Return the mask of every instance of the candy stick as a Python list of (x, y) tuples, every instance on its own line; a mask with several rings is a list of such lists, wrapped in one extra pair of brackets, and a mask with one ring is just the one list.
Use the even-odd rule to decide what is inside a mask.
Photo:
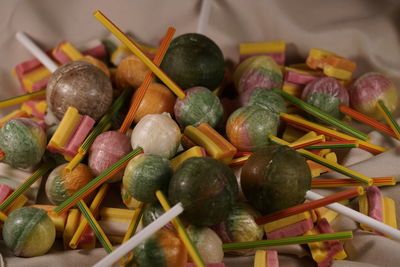
[[(139, 107), (141, 102), (145, 95), (148, 88), (152, 81), (154, 77), (153, 72), (149, 71), (146, 75), (144, 81), (134, 94), (132, 103), (128, 112), (118, 132), (124, 133), (128, 130), (132, 123), (134, 119), (136, 113)], [(169, 46), (175, 32), (175, 28), (169, 27), (167, 33), (163, 39), (159, 49), (157, 52), (153, 61), (156, 66), (160, 65), (165, 54)]]
[(260, 225), (264, 224), (284, 218), (293, 215), (306, 211), (309, 211), (313, 209), (321, 207), (331, 203), (336, 202), (358, 196), (363, 194), (364, 192), (362, 187), (358, 187), (336, 193), (318, 200), (308, 202), (292, 207), (279, 211), (271, 213), (265, 216), (260, 217), (255, 219), (255, 222)]
[(393, 137), (397, 138), (396, 134), (393, 131), (390, 127), (363, 114), (344, 105), (339, 105), (339, 110), (343, 113), (359, 121), (371, 126), (372, 127), (380, 131)]
[(0, 211), (4, 211), (21, 195), (36, 181), (41, 177), (54, 166), (54, 162), (50, 161), (48, 161), (45, 163), (29, 177), (21, 184), (16, 188), (14, 192), (9, 195), (0, 205)]
[(97, 221), (94, 217), (92, 213), (83, 200), (80, 200), (77, 204), (77, 206), (81, 212), (85, 217), (91, 227), (96, 235), (97, 238), (100, 242), (107, 253), (111, 253), (113, 250), (113, 248), (110, 242), (104, 232), (101, 228)]
[(208, 23), (211, 11), (211, 1), (209, 0), (202, 0), (202, 2), (200, 12), (199, 19), (196, 32), (200, 34), (204, 34), (206, 27)]
[(304, 148), (304, 149), (311, 150), (325, 149), (342, 148), (355, 148), (359, 147), (359, 142), (356, 140), (343, 140), (341, 141), (329, 141), (318, 143), (305, 147)]
[(34, 92), (21, 95), (13, 97), (6, 99), (0, 101), (0, 109), (3, 108), (5, 108), (11, 106), (20, 104), (26, 101), (36, 99), (45, 97), (46, 93), (46, 90), (44, 89), (42, 90), (36, 91)]
[(0, 221), (5, 222), (7, 220), (8, 216), (4, 213), (0, 211)]
[(97, 136), (104, 131), (106, 131), (112, 118), (113, 118), (122, 106), (127, 97), (132, 90), (132, 87), (123, 91), (113, 104), (108, 112), (104, 115), (96, 126), (93, 130), (87, 137), (78, 150), (77, 154), (68, 164), (65, 168), (65, 171), (70, 172), (78, 165), (86, 154), (89, 148), (94, 141)]
[[(304, 149), (297, 149), (299, 150), (295, 150), (298, 152), (308, 159), (309, 159), (324, 166), (343, 174), (349, 177), (359, 181), (367, 185), (371, 185), (372, 181), (372, 179), (362, 174), (350, 169), (338, 164), (337, 163), (330, 160), (328, 160), (320, 156), (316, 155), (311, 152)], [(271, 141), (277, 144), (284, 145), (289, 145), (289, 143), (279, 138), (270, 135), (269, 137)]]
[(25, 111), (20, 109), (16, 109), (18, 110), (15, 110), (5, 116), (1, 118), (0, 119), (0, 129), (8, 120), (16, 118), (29, 117), (31, 116)]
[(144, 210), (144, 202), (140, 203), (138, 208), (136, 209), (128, 228), (128, 229), (123, 239), (122, 243), (124, 243), (128, 241), (135, 233), (139, 224), (141, 218)]
[(297, 244), (304, 244), (312, 242), (328, 241), (333, 240), (341, 240), (352, 239), (353, 235), (351, 231), (346, 231), (340, 232), (333, 233), (304, 236), (293, 237), (277, 239), (266, 240), (254, 241), (250, 242), (228, 243), (222, 245), (224, 251), (259, 248), (274, 246), (279, 246)]
[[(94, 199), (91, 204), (90, 209), (91, 212), (93, 213), (99, 208), (100, 204), (104, 198), (109, 186), (109, 184), (103, 184), (97, 193)], [(74, 249), (77, 248), (80, 239), (88, 223), (86, 219), (82, 219), (69, 244), (70, 247)]]
[(323, 143), (325, 140), (325, 136), (323, 135), (317, 135), (319, 136), (307, 138), (297, 141), (291, 143), (290, 146), (290, 147), (294, 149), (298, 149), (310, 146), (311, 145), (319, 143), (322, 141)]
[[(360, 186), (364, 185), (360, 182), (352, 179), (336, 179), (330, 178), (328, 179), (313, 179), (311, 182), (311, 187), (314, 188), (321, 188), (334, 187), (355, 186)], [(372, 180), (372, 185), (379, 186), (388, 186), (395, 185), (396, 181), (395, 177), (374, 177), (376, 178), (371, 178)]]
[[(338, 203), (331, 203), (333, 204), (326, 205), (326, 207), (348, 217), (360, 223), (368, 226), (376, 230), (397, 240), (400, 240), (400, 231), (383, 223), (363, 214), (345, 206)], [(306, 194), (305, 198), (311, 200), (317, 200), (323, 198), (323, 196), (309, 190)]]
[[(197, 249), (193, 244), (186, 231), (182, 223), (179, 218), (180, 217), (177, 217), (172, 220), (172, 224), (173, 224), (181, 240), (184, 244), (189, 254), (196, 266), (206, 266)], [(167, 211), (171, 208), (168, 202), (163, 193), (159, 190), (157, 190), (155, 194), (160, 203), (165, 211)]]
[(138, 147), (115, 163), (109, 168), (91, 181), (86, 185), (75, 193), (62, 203), (56, 208), (55, 208), (54, 212), (61, 213), (65, 211), (77, 203), (77, 202), (85, 197), (110, 178), (121, 170), (127, 165), (129, 160), (134, 157), (143, 152), (142, 148)]
[(345, 124), (339, 120), (333, 117), (327, 113), (303, 101), (298, 98), (291, 95), (279, 89), (271, 89), (279, 94), (287, 100), (306, 112), (340, 129), (345, 132), (358, 138), (365, 141), (370, 137), (364, 133), (363, 133), (356, 129), (350, 126)]
[(165, 83), (165, 85), (181, 99), (185, 98), (185, 94), (183, 90), (174, 82), (158, 67), (141, 51), (137, 44), (136, 44), (126, 35), (112, 22), (100, 11), (96, 11), (93, 16), (97, 19), (123, 43), (152, 71), (159, 79)]
[(257, 250), (255, 254), (254, 265), (252, 266), (257, 267), (279, 267), (278, 254), (276, 250)]
[(136, 247), (138, 245), (149, 237), (164, 226), (170, 221), (177, 216), (183, 212), (183, 208), (180, 202), (166, 212), (135, 235), (130, 239), (94, 265), (94, 267), (108, 267), (110, 266)]
[(362, 140), (333, 130), (315, 123), (310, 122), (299, 117), (284, 113), (280, 113), (280, 118), (285, 121), (292, 124), (318, 133), (333, 138), (340, 140), (358, 140), (360, 148), (367, 150), (373, 153), (381, 153), (387, 151), (387, 149), (367, 142)]
[(386, 121), (395, 134), (397, 139), (400, 139), (400, 127), (397, 122), (382, 100), (378, 100), (377, 107), (384, 117)]
[(51, 60), (37, 45), (24, 33), (22, 32), (17, 32), (16, 35), (17, 40), (21, 42), (46, 68), (50, 71), (53, 72), (59, 67), (53, 62), (55, 61)]

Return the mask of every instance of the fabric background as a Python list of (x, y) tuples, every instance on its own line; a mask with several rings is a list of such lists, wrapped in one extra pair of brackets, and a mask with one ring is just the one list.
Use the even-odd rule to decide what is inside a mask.
[[(358, 0), (344, 0), (328, 1), (306, 0), (299, 1), (293, 0), (213, 0), (211, 6), (211, 16), (205, 34), (215, 41), (223, 50), (225, 57), (238, 61), (238, 44), (242, 42), (257, 42), (283, 40), (287, 42), (287, 61), (291, 63), (304, 62), (310, 48), (319, 48), (331, 51), (356, 61), (358, 65), (356, 75), (369, 71), (377, 71), (387, 74), (399, 87), (400, 83), (400, 51), (399, 47), (400, 2), (393, 0), (370, 1)], [(201, 4), (199, 0), (186, 1), (172, 0), (167, 1), (147, 0), (118, 0), (114, 1), (100, 0), (81, 1), (77, 0), (62, 1), (40, 0), (0, 0), (0, 100), (20, 93), (18, 86), (10, 71), (16, 64), (33, 57), (15, 38), (16, 31), (25, 31), (44, 49), (53, 48), (60, 40), (67, 40), (77, 45), (98, 38), (103, 38), (110, 33), (91, 15), (96, 9), (101, 10), (122, 29), (134, 34), (139, 40), (156, 46), (169, 25), (177, 29), (176, 35), (196, 30)], [(349, 259), (334, 262), (333, 266), (398, 266), (400, 261), (400, 243), (392, 240), (357, 230), (354, 239), (345, 243)], [(399, 153), (398, 143), (372, 132), (370, 137), (378, 144), (383, 144), (394, 149), (377, 156), (355, 149), (343, 158), (344, 162), (347, 165), (355, 164), (354, 169), (371, 176), (400, 176)], [(106, 254), (101, 248), (90, 251), (62, 251), (56, 244), (49, 253), (43, 256), (29, 259), (16, 258), (0, 243), (0, 251), (7, 266), (90, 266)], [(280, 253), (280, 266), (313, 266), (310, 256), (298, 257), (307, 253), (299, 245), (291, 248), (280, 248), (290, 254)], [(357, 228), (357, 223), (342, 216), (336, 220), (334, 225), (337, 230), (352, 230)], [(253, 257), (226, 258), (227, 266), (253, 266)], [(398, 215), (400, 202), (399, 186), (382, 189), (385, 195), (396, 200)], [(8, 113), (12, 108), (0, 110), (0, 116)]]

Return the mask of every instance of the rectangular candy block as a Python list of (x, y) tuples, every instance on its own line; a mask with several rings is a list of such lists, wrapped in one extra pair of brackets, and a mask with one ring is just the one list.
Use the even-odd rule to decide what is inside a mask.
[(93, 127), (95, 123), (95, 120), (88, 116), (84, 115), (85, 116), (82, 116), (80, 121), (75, 131), (65, 147), (62, 153), (68, 157), (74, 157), (78, 152), (78, 150), (80, 146), (88, 135), (90, 131)]
[(21, 110), (25, 111), (27, 114), (33, 117), (40, 119), (44, 119), (47, 107), (47, 101), (43, 99), (38, 99), (36, 100), (31, 100), (24, 102), (21, 106)]
[(240, 62), (252, 56), (257, 56), (264, 55), (272, 57), (278, 65), (285, 65), (285, 57), (286, 43), (283, 41), (276, 41), (274, 42), (270, 42), (248, 43), (241, 43), (239, 46)]
[(254, 263), (254, 267), (278, 267), (279, 265), (278, 254), (276, 250), (256, 250)]
[(238, 150), (214, 129), (206, 123), (201, 123), (197, 128), (193, 126), (187, 126), (184, 131), (184, 135), (191, 139), (192, 141), (201, 146), (204, 147), (208, 155), (212, 157), (225, 163), (229, 163)]
[(66, 41), (62, 41), (53, 49), (52, 54), (55, 59), (61, 64), (63, 64), (72, 61), (78, 60), (83, 57), (82, 53), (74, 46), (71, 43)]
[(306, 61), (307, 66), (312, 69), (323, 69), (326, 59), (329, 56), (336, 56), (336, 54), (328, 51), (314, 48), (310, 50), (307, 58)]
[(282, 238), (299, 236), (312, 229), (314, 226), (312, 218), (310, 216), (310, 218), (302, 220), (292, 224), (273, 231), (272, 232), (268, 232), (266, 233), (267, 239), (275, 239)]
[(353, 73), (356, 69), (356, 63), (348, 59), (337, 56), (331, 55), (332, 56), (327, 56), (325, 59), (325, 65), (329, 65), (335, 68), (347, 71)]
[(2, 203), (14, 190), (9, 186), (5, 184), (0, 184), (0, 203)]
[(71, 137), (76, 128), (79, 124), (81, 117), (76, 108), (72, 107), (68, 107), (68, 108), (64, 116), (52, 137), (50, 141), (49, 142), (49, 146), (51, 146), (57, 149), (62, 149), (67, 143)]
[(322, 74), (320, 71), (308, 70), (303, 70), (289, 67), (285, 67), (285, 73), (284, 80), (285, 82), (300, 85), (305, 85), (310, 82), (322, 76)]
[[(300, 98), (302, 91), (304, 87), (303, 85), (293, 83), (285, 81), (284, 82), (282, 88), (283, 91), (288, 93), (299, 98)], [(287, 105), (290, 103), (288, 102), (286, 103), (288, 103)]]
[(323, 68), (323, 71), (326, 76), (331, 77), (342, 80), (347, 81), (351, 80), (352, 76), (352, 72), (350, 72), (346, 70), (337, 68), (330, 65), (325, 64)]
[(203, 148), (199, 146), (195, 146), (193, 147), (192, 147), (171, 159), (172, 167), (174, 171), (178, 168), (181, 163), (182, 163), (187, 159), (193, 157), (202, 157), (206, 156), (206, 152), (205, 152), (204, 148)]
[(24, 87), (27, 92), (32, 92), (37, 91), (43, 89), (45, 89), (48, 81), (51, 75), (51, 73), (46, 67), (42, 66), (39, 67), (24, 75), (21, 80), (22, 81), (23, 89)]
[(301, 213), (293, 215), (271, 222), (264, 224), (264, 229), (266, 233), (274, 231), (301, 221), (310, 219), (312, 217), (310, 211), (306, 211)]
[(96, 58), (101, 60), (105, 58), (107, 54), (105, 46), (99, 39), (94, 39), (96, 40), (92, 40), (83, 44), (77, 45), (78, 50), (81, 51), (83, 55), (88, 55)]

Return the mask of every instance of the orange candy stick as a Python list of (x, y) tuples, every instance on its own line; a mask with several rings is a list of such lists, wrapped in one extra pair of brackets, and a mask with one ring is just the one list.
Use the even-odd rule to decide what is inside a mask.
[[(129, 110), (118, 132), (124, 133), (128, 130), (132, 123), (134, 119), (136, 113), (146, 93), (146, 92), (154, 77), (154, 72), (149, 71), (146, 76), (143, 82), (132, 97), (133, 101), (132, 102)], [(157, 52), (153, 61), (156, 66), (160, 65), (165, 54), (169, 46), (175, 32), (175, 28), (169, 27), (166, 36), (164, 37), (159, 49)]]
[(263, 224), (277, 220), (286, 217), (306, 211), (321, 207), (332, 203), (351, 198), (357, 196), (364, 194), (364, 188), (360, 187), (350, 189), (337, 193), (331, 195), (321, 199), (308, 202), (292, 207), (287, 209), (272, 213), (262, 217), (256, 218), (255, 221), (258, 225)]

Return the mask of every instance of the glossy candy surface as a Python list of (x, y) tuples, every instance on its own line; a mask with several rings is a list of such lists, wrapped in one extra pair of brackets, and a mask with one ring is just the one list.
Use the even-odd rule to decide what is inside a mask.
[(130, 55), (122, 60), (118, 65), (117, 70), (115, 76), (117, 87), (121, 89), (126, 89), (130, 86), (137, 88), (141, 85), (144, 80), (146, 75), (149, 70), (147, 66), (135, 55)]
[(76, 61), (72, 61), (61, 66), (53, 73), (48, 83), (46, 93), (46, 97), (49, 108), (57, 118), (61, 120), (68, 107), (71, 106), (77, 108), (80, 114), (89, 116), (96, 120), (106, 113), (112, 102), (112, 88), (110, 80), (101, 70), (88, 62)]
[(286, 105), (284, 99), (279, 95), (273, 91), (266, 88), (264, 88), (260, 87), (260, 88), (255, 89), (253, 93), (250, 95), (247, 103), (245, 103), (246, 106), (257, 105), (262, 107), (278, 115), (282, 112), (286, 113)]
[(4, 126), (0, 128), (0, 150), (5, 153), (5, 158), (2, 160), (15, 168), (27, 168), (35, 165), (40, 162), (46, 148), (47, 139), (44, 131), (37, 123), (30, 119), (24, 118), (10, 119)]
[(222, 247), (222, 241), (215, 232), (211, 229), (207, 227), (200, 227), (191, 225), (187, 228), (187, 232), (194, 245), (196, 246), (203, 260), (207, 263), (219, 263), (223, 261), (224, 253)]
[(6, 245), (9, 249), (11, 249), (16, 256), (25, 257), (31, 257), (43, 255), (51, 248), (55, 240), (56, 231), (53, 223), (44, 210), (32, 207), (23, 207), (12, 212), (4, 224), (2, 232), (3, 238)]

